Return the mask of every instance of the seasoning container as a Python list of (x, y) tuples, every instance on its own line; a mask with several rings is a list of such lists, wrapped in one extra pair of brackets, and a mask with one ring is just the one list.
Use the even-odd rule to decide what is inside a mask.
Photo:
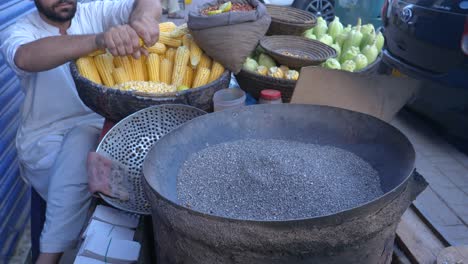
[(245, 92), (243, 90), (236, 88), (228, 88), (226, 89), (222, 89), (218, 91), (214, 94), (213, 99), (214, 111), (219, 111), (230, 108), (237, 108), (243, 106), (245, 106), (246, 96)]
[(266, 89), (261, 91), (259, 100), (259, 104), (282, 104), (281, 92), (277, 90), (270, 89)]

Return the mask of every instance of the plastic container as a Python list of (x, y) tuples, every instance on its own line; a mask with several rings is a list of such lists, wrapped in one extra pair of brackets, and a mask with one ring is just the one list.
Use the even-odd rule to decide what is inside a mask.
[(282, 104), (281, 92), (277, 90), (270, 89), (266, 89), (261, 91), (259, 100), (259, 104)]
[(240, 89), (233, 88), (229, 89), (222, 89), (218, 91), (214, 94), (213, 99), (214, 111), (220, 111), (225, 109), (236, 108), (240, 107), (245, 106), (246, 96), (245, 92)]

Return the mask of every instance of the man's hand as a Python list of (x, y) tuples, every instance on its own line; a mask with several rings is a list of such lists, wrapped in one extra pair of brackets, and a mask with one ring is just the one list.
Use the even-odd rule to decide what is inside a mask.
[(148, 47), (152, 46), (158, 41), (159, 35), (159, 24), (157, 20), (153, 17), (149, 16), (139, 16), (133, 20), (133, 17), (130, 21), (130, 25), (143, 40), (146, 46)]
[(131, 55), (136, 58), (139, 58), (141, 55), (141, 49), (139, 41), (139, 37), (136, 31), (129, 25), (119, 25), (111, 28), (107, 31), (96, 36), (96, 45), (101, 49), (107, 49), (114, 56), (122, 56)]

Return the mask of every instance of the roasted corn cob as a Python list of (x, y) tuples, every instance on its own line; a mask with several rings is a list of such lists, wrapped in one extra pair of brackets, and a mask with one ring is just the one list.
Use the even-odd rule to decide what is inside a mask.
[(94, 61), (102, 81), (104, 85), (111, 87), (114, 86), (115, 83), (112, 76), (113, 64), (113, 59), (112, 55), (108, 54), (102, 54), (94, 57)]
[(204, 53), (203, 53), (200, 60), (198, 67), (199, 68), (205, 68), (210, 69), (212, 64), (212, 61), (210, 57)]
[(186, 47), (190, 50), (191, 43), (193, 38), (190, 34), (185, 34), (182, 38), (182, 45)]
[(193, 82), (193, 88), (194, 88), (206, 85), (208, 82), (210, 74), (210, 70), (207, 68), (199, 68), (197, 71), (196, 75)]
[(156, 44), (151, 47), (147, 48), (148, 52), (153, 53), (155, 53), (161, 55), (165, 54), (165, 53), (167, 49), (165, 45), (163, 43), (157, 42)]
[(185, 73), (183, 81), (183, 85), (187, 87), (191, 88), (192, 86), (194, 75), (194, 70), (190, 67), (186, 67)]
[(159, 42), (163, 43), (164, 44), (173, 47), (178, 47), (182, 45), (182, 41), (178, 39), (172, 38), (169, 35), (168, 37), (168, 33), (164, 34), (164, 32), (161, 32), (159, 38)]
[(225, 69), (224, 68), (219, 62), (215, 61), (214, 60), (213, 65), (211, 70), (210, 77), (208, 83), (212, 82), (218, 79), (223, 73)]
[(201, 48), (197, 45), (195, 41), (192, 39), (190, 46), (190, 62), (192, 67), (195, 68), (197, 67), (201, 59), (202, 52)]
[(160, 62), (159, 55), (157, 54), (152, 53), (148, 55), (147, 63), (148, 77), (149, 81), (158, 82), (160, 81), (159, 72), (160, 74)]
[(174, 66), (172, 78), (172, 84), (178, 87), (182, 84), (187, 66), (188, 60), (189, 62), (190, 53), (188, 49), (184, 46), (182, 46), (178, 48), (176, 52)]
[(130, 81), (130, 78), (127, 73), (123, 67), (115, 67), (112, 72), (112, 76), (114, 80), (116, 85)]
[(170, 32), (174, 30), (177, 26), (172, 22), (164, 22), (159, 24), (159, 28), (160, 32)]
[(131, 82), (126, 82), (115, 86), (115, 88), (128, 91), (136, 91), (145, 93), (162, 94), (167, 93), (171, 93), (176, 91), (176, 87), (172, 85), (170, 85), (163, 83), (158, 82), (136, 81), (129, 81)]
[(92, 57), (82, 57), (77, 60), (76, 64), (79, 71), (82, 76), (96, 83), (101, 84), (102, 84), (99, 74), (93, 59)]
[(189, 33), (189, 32), (188, 28), (187, 23), (185, 23), (181, 25), (176, 27), (174, 30), (170, 32), (170, 37), (173, 38), (178, 38), (183, 36), (184, 35)]
[(171, 84), (172, 77), (173, 65), (171, 61), (167, 59), (163, 59), (160, 66), (160, 81), (167, 84)]
[(142, 59), (141, 57), (138, 59), (133, 58), (132, 56), (128, 56), (128, 60), (129, 59), (132, 66), (133, 77), (132, 80), (137, 81), (142, 81), (146, 80), (144, 78), (143, 65), (141, 61)]

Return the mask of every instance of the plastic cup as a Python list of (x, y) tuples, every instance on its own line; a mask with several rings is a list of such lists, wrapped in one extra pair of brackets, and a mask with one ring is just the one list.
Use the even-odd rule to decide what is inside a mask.
[(236, 108), (240, 107), (245, 106), (246, 96), (245, 92), (243, 90), (235, 88), (229, 88), (227, 89), (223, 89), (218, 91), (214, 94), (213, 99), (214, 111), (220, 111), (225, 109)]

